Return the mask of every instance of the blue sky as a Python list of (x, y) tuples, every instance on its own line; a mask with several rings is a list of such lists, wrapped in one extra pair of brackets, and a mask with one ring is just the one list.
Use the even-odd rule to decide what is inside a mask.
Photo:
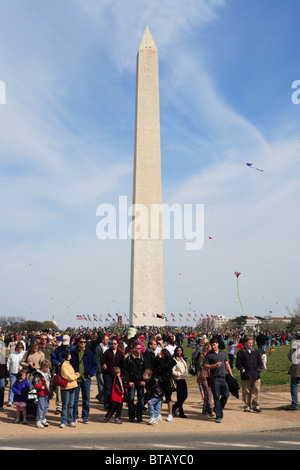
[[(99, 240), (96, 235), (97, 207), (105, 203), (117, 204), (119, 196), (126, 195), (131, 205), (133, 162), (136, 54), (147, 24), (158, 48), (159, 58), (163, 202), (205, 204), (205, 241), (202, 251), (186, 251), (185, 240), (164, 241), (166, 316), (191, 313), (236, 316), (243, 314), (237, 298), (235, 270), (242, 272), (239, 281), (240, 295), (246, 315), (281, 316), (287, 313), (286, 306), (293, 308), (299, 298), (299, 270), (300, 106), (292, 103), (292, 83), (300, 78), (298, 55), (300, 5), (298, 0), (113, 0), (74, 0), (41, 2), (37, 0), (3, 0), (1, 9), (0, 80), (6, 84), (6, 104), (0, 104), (1, 208), (1, 315), (20, 315), (28, 319), (57, 319), (61, 327), (73, 326), (77, 314), (129, 314), (130, 240)], [(247, 161), (264, 170), (263, 174), (247, 167)]]

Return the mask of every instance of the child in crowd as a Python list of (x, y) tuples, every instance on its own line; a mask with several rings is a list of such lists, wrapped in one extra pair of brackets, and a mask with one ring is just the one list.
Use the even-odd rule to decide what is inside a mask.
[(267, 362), (267, 356), (265, 352), (261, 355), (261, 357), (263, 365), (263, 369), (267, 369), (267, 364), (266, 366)]
[(14, 394), (14, 404), (16, 407), (16, 419), (13, 423), (20, 423), (21, 410), (22, 412), (23, 420), (23, 424), (27, 424), (27, 419), (26, 408), (28, 400), (28, 396), (30, 389), (29, 383), (26, 380), (26, 370), (22, 370), (17, 373), (17, 377), (15, 382), (12, 386), (12, 390)]
[(51, 363), (47, 360), (43, 360), (40, 365), (40, 369), (38, 369), (34, 375), (33, 380), (34, 387), (37, 393), (38, 402), (37, 406), (36, 423), (37, 428), (43, 428), (49, 425), (46, 419), (47, 412), (49, 407), (50, 388), (51, 380), (51, 375), (50, 371)]
[(114, 373), (114, 378), (112, 387), (111, 402), (109, 409), (106, 414), (104, 420), (107, 423), (113, 416), (115, 413), (115, 423), (122, 424), (121, 416), (122, 410), (122, 405), (124, 394), (124, 390), (123, 379), (121, 376), (121, 371), (119, 367), (115, 366), (113, 369)]
[(159, 415), (161, 407), (163, 395), (164, 395), (164, 391), (153, 376), (153, 371), (150, 369), (146, 369), (143, 374), (143, 379), (145, 382), (146, 395), (145, 397), (148, 401), (149, 415), (150, 413), (149, 425), (157, 424), (159, 420)]

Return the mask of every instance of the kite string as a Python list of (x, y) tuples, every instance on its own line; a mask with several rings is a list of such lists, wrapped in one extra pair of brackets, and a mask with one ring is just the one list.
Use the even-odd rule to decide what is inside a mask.
[(242, 303), (241, 302), (239, 294), (238, 279), (237, 277), (237, 293), (238, 299), (240, 303), (243, 313), (245, 314)]

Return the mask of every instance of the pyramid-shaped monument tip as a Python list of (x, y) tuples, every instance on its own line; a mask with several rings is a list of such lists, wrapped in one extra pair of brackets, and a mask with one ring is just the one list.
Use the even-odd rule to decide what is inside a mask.
[(147, 26), (144, 33), (139, 49), (139, 50), (143, 49), (157, 50), (155, 43), (148, 26)]

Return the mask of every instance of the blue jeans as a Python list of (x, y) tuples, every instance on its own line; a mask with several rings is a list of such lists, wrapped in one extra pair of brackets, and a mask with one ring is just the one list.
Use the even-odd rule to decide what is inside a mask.
[(98, 400), (101, 402), (103, 402), (104, 398), (104, 383), (103, 372), (98, 372), (97, 371), (96, 376), (98, 391)]
[(296, 408), (298, 408), (298, 386), (300, 379), (299, 377), (291, 377), (290, 389), (292, 401), (292, 406)]
[(69, 424), (73, 422), (74, 422), (74, 401), (76, 388), (71, 388), (73, 389), (61, 389), (62, 406), (61, 415), (61, 424)]
[(112, 388), (114, 377), (111, 375), (107, 373), (104, 373), (103, 376), (104, 387), (103, 392), (103, 401), (105, 406), (110, 405), (111, 403), (111, 398)]
[(158, 418), (161, 406), (162, 400), (162, 398), (157, 398), (153, 397), (152, 396), (151, 401), (148, 405), (149, 410), (150, 418)]
[(36, 421), (42, 421), (46, 419), (47, 412), (49, 407), (49, 396), (45, 396), (41, 397), (38, 397), (37, 412), (36, 417)]
[(229, 390), (225, 377), (217, 377), (219, 378), (214, 378), (210, 380), (211, 388), (213, 396), (214, 402), (214, 409), (216, 416), (217, 420), (219, 418), (223, 419), (223, 410), (227, 402), (229, 395)]
[(77, 388), (75, 389), (74, 410), (74, 419), (78, 419), (78, 406), (80, 391), (81, 389), (82, 395), (82, 417), (83, 419), (88, 418), (89, 414), (90, 406), (89, 408), (90, 395), (91, 379), (87, 379), (87, 380), (79, 382)]
[[(142, 417), (143, 403), (144, 403), (143, 399), (144, 395), (144, 387), (139, 385), (139, 383), (134, 383), (133, 387), (128, 389), (128, 413), (129, 419), (134, 419), (135, 417), (135, 413), (136, 411), (136, 416), (138, 420), (143, 418)], [(134, 402), (135, 394), (135, 390), (137, 393), (137, 406), (135, 410), (135, 407)]]
[(4, 403), (5, 384), (5, 378), (0, 378), (0, 408), (2, 408)]
[(16, 378), (17, 374), (9, 373), (10, 384), (9, 393), (8, 402), (9, 402), (13, 403), (14, 399), (14, 394), (12, 390), (12, 387), (16, 380)]

